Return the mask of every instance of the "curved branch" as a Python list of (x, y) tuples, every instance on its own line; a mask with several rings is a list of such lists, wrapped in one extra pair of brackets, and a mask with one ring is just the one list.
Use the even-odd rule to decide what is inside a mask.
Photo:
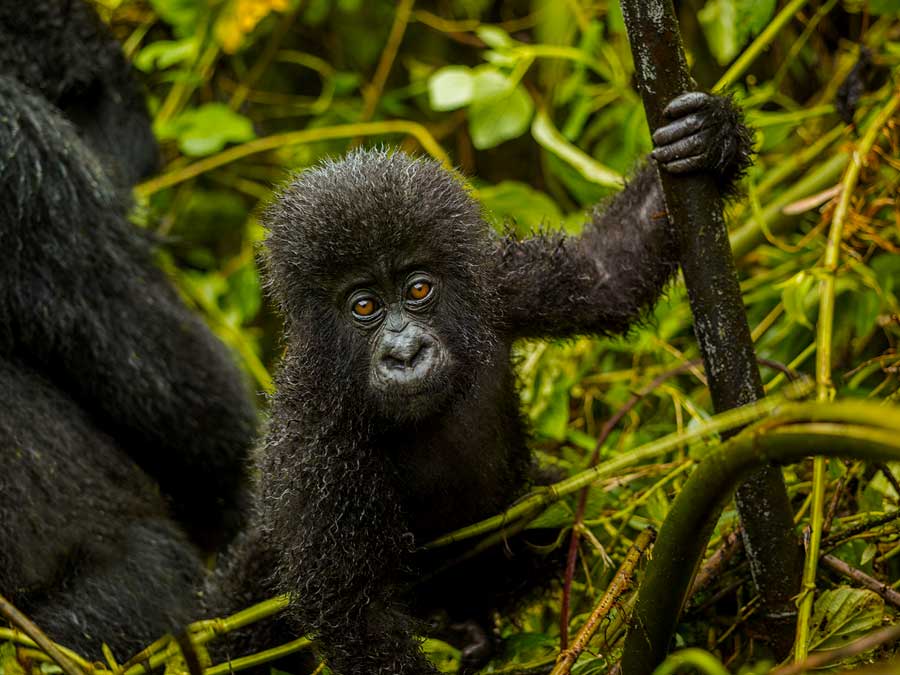
[(622, 660), (622, 671), (631, 675), (650, 675), (665, 657), (695, 572), (701, 560), (722, 507), (741, 480), (748, 474), (767, 463), (785, 464), (801, 460), (812, 455), (886, 461), (900, 460), (900, 410), (890, 411), (881, 406), (863, 405), (871, 411), (880, 411), (881, 421), (872, 420), (868, 425), (836, 422), (843, 410), (860, 420), (861, 404), (849, 404), (818, 404), (819, 414), (814, 421), (776, 426), (776, 421), (763, 422), (733, 438), (720, 449), (703, 460), (684, 485), (663, 524), (639, 591), (631, 629), (626, 639)]

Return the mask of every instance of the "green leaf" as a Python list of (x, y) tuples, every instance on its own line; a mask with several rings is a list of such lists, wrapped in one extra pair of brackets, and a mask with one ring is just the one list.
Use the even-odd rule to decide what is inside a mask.
[(187, 111), (171, 122), (161, 126), (155, 131), (162, 140), (177, 139), (180, 151), (189, 156), (203, 156), (221, 151), (228, 142), (246, 142), (256, 137), (250, 120), (230, 109), (227, 105), (220, 103), (210, 103)]
[(893, 293), (896, 288), (900, 287), (900, 255), (881, 254), (870, 261), (869, 267), (875, 274), (878, 283), (882, 290), (887, 294)]
[(870, 563), (874, 558), (877, 553), (878, 549), (875, 544), (869, 543), (865, 548), (861, 556), (859, 566), (864, 567)]
[(513, 88), (509, 80), (502, 72), (491, 66), (481, 66), (472, 70), (473, 78), (473, 83), (472, 98), (473, 102), (490, 102), (504, 97), (510, 94)]
[(665, 493), (663, 490), (659, 489), (653, 492), (646, 503), (646, 509), (650, 518), (660, 523), (664, 521), (668, 513), (670, 505)]
[(869, 0), (866, 6), (871, 15), (883, 15), (900, 13), (900, 0)]
[(201, 0), (150, 0), (151, 5), (161, 19), (172, 26), (179, 37), (186, 37), (192, 35), (197, 24), (201, 13), (206, 8), (206, 3)]
[(230, 304), (236, 309), (239, 314), (241, 324), (255, 317), (261, 306), (262, 293), (256, 265), (251, 260), (228, 278), (229, 292), (228, 299)]
[(860, 337), (865, 337), (872, 333), (877, 327), (877, 320), (881, 310), (882, 302), (881, 297), (874, 291), (867, 289), (867, 290), (854, 294), (852, 307), (855, 336)]
[(884, 613), (884, 600), (872, 591), (841, 586), (832, 590), (826, 590), (820, 594), (815, 603), (811, 625), (815, 627), (809, 639), (809, 650), (826, 650), (841, 647), (864, 634), (881, 626)]
[(730, 62), (749, 41), (752, 37), (762, 30), (774, 14), (776, 4), (775, 0), (709, 0), (699, 13), (698, 17), (712, 52), (719, 64), (724, 65)]
[(609, 663), (607, 659), (602, 657), (588, 659), (582, 658), (572, 670), (572, 675), (605, 675), (609, 670)]
[(460, 663), (461, 651), (444, 642), (433, 638), (423, 640), (421, 648), (430, 661), (434, 664), (440, 672), (453, 673), (457, 672)]
[(17, 658), (16, 647), (12, 642), (0, 644), (0, 675), (26, 675), (26, 671), (19, 662)]
[(549, 223), (555, 226), (562, 218), (559, 208), (549, 196), (524, 183), (513, 181), (502, 181), (502, 182), (479, 189), (478, 196), (485, 208), (498, 223), (507, 223), (511, 221), (516, 225), (515, 231), (521, 235), (526, 235), (540, 229), (542, 225)]
[(814, 276), (802, 270), (785, 283), (782, 292), (782, 300), (787, 316), (794, 322), (811, 329), (813, 326), (806, 314), (806, 304), (816, 280)]
[(482, 25), (476, 29), (477, 36), (490, 47), (497, 49), (512, 47), (515, 43), (507, 32), (496, 26)]
[(524, 87), (520, 85), (511, 88), (510, 83), (506, 77), (492, 68), (480, 68), (475, 71), (472, 102), (469, 111), (469, 129), (474, 147), (480, 150), (494, 147), (508, 140), (522, 135), (529, 127), (534, 111), (533, 102)]
[(559, 501), (554, 503), (539, 516), (533, 520), (527, 525), (526, 529), (559, 529), (570, 524), (574, 517), (574, 513), (567, 503), (563, 501)]
[(534, 421), (535, 430), (539, 435), (561, 441), (565, 438), (569, 417), (569, 395), (568, 390), (561, 387), (555, 390), (548, 398)]
[(450, 66), (439, 69), (428, 80), (429, 103), (432, 109), (438, 111), (454, 110), (469, 104), (473, 97), (475, 80), (469, 68), (462, 66)]
[(697, 15), (706, 36), (711, 52), (720, 65), (726, 65), (737, 53), (739, 48), (738, 39), (737, 13), (735, 3), (727, 0), (709, 0)]
[(197, 41), (192, 38), (180, 40), (162, 40), (150, 43), (135, 56), (134, 63), (137, 68), (143, 72), (150, 72), (156, 70), (164, 70), (174, 65), (188, 61), (196, 54)]

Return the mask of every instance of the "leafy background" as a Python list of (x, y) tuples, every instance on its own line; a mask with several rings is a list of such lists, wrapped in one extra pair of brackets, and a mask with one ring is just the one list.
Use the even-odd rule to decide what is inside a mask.
[[(281, 349), (278, 322), (261, 287), (256, 255), (263, 233), (255, 215), (288, 174), (359, 144), (388, 144), (445, 158), (471, 178), (478, 197), (495, 223), (512, 223), (522, 235), (542, 227), (579, 231), (587, 208), (613, 194), (651, 146), (642, 107), (632, 85), (633, 68), (618, 2), (614, 0), (104, 0), (99, 6), (143, 77), (165, 159), (161, 174), (138, 187), (134, 221), (162, 237), (161, 262), (186, 297), (234, 350), (265, 404)], [(758, 158), (728, 216), (750, 322), (759, 355), (777, 365), (763, 368), (768, 392), (778, 391), (787, 381), (781, 364), (812, 376), (822, 253), (846, 163), (867, 124), (896, 92), (900, 47), (900, 1), (687, 0), (677, 3), (688, 55), (700, 88), (711, 89), (723, 78), (755, 127)], [(517, 346), (523, 400), (540, 460), (566, 474), (586, 468), (604, 422), (656, 377), (698, 357), (683, 285), (674, 284), (650, 321), (623, 339), (580, 338), (558, 343), (528, 342)], [(837, 395), (900, 401), (900, 209), (898, 205), (900, 129), (895, 116), (879, 134), (851, 200), (838, 269), (833, 382)], [(558, 529), (564, 547), (574, 526), (582, 535), (572, 586), (569, 632), (577, 632), (640, 529), (661, 524), (693, 461), (687, 446), (660, 462), (639, 467), (593, 487), (583, 518), (575, 518), (576, 500), (559, 502), (538, 523)], [(827, 475), (832, 554), (889, 585), (900, 578), (900, 530), (895, 522), (865, 525), (898, 506), (897, 467), (832, 461)], [(755, 596), (740, 552), (693, 602), (679, 630), (679, 644), (700, 644), (735, 672), (767, 672), (756, 649)], [(602, 443), (601, 460), (708, 419), (712, 410), (701, 369), (693, 365), (649, 390)], [(892, 620), (898, 607), (831, 572), (819, 577), (810, 648), (828, 649)], [(513, 616), (497, 617), (505, 648), (488, 669), (493, 672), (518, 672), (528, 664), (552, 663), (560, 633), (560, 583)], [(626, 598), (575, 667), (575, 673), (604, 673), (617, 654)], [(859, 60), (861, 47), (870, 50), (872, 66), (852, 74), (865, 89), (851, 123), (838, 114), (836, 96)], [(811, 467), (801, 463), (785, 471), (800, 531), (808, 524)], [(458, 652), (432, 640), (428, 649), (449, 671), (456, 667)], [(731, 507), (723, 515), (709, 549), (717, 550), (736, 523)]]

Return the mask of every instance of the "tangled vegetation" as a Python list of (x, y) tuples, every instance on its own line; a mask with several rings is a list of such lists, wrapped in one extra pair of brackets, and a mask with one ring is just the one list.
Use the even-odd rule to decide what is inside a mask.
[[(749, 321), (768, 398), (741, 411), (714, 416), (683, 284), (675, 283), (649, 320), (624, 339), (585, 338), (557, 343), (527, 342), (518, 346), (519, 376), (537, 455), (565, 478), (491, 519), (432, 543), (470, 539), (475, 549), (527, 528), (556, 528), (568, 562), (560, 578), (513, 616), (496, 617), (504, 648), (483, 673), (609, 673), (621, 656), (636, 610), (675, 616), (681, 608), (670, 569), (702, 529), (747, 467), (769, 459), (781, 462), (807, 558), (793, 655), (777, 665), (758, 638), (766, 636), (733, 505), (727, 504), (717, 521), (676, 629), (675, 652), (656, 672), (791, 674), (821, 665), (875, 674), (893, 672), (900, 608), (900, 91), (900, 3), (895, 0), (686, 0), (678, 4), (682, 32), (695, 78), (702, 88), (733, 92), (755, 130), (758, 155), (743, 184), (744, 195), (726, 213)], [(236, 353), (265, 401), (279, 357), (279, 322), (260, 287), (256, 253), (262, 234), (255, 216), (287, 174), (359, 144), (392, 144), (461, 167), (497, 227), (580, 229), (587, 208), (618, 190), (636, 162), (651, 146), (622, 16), (616, 0), (102, 0), (100, 7), (143, 77), (166, 161), (162, 173), (138, 186), (134, 221), (165, 240), (160, 262), (189, 301)], [(0, 675), (68, 669), (138, 675), (148, 663), (176, 674), (189, 670), (177, 640), (166, 636), (140, 655), (109, 654), (107, 664), (92, 664), (13, 628), (0, 628)], [(187, 631), (202, 663), (206, 641), (284, 607), (277, 598), (236, 616), (197, 623)], [(208, 667), (208, 675), (244, 669), (309, 644), (300, 637), (279, 651)], [(442, 668), (454, 673), (460, 653), (432, 639), (425, 648)], [(661, 570), (645, 573), (649, 542), (662, 526), (655, 560)], [(747, 425), (751, 427), (723, 445), (720, 433)], [(638, 599), (637, 587), (646, 576), (649, 590)], [(820, 451), (831, 459), (803, 459)]]

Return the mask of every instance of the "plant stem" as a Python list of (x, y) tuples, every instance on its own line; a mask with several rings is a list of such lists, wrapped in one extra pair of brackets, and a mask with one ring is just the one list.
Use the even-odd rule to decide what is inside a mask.
[(217, 168), (251, 155), (288, 146), (320, 141), (365, 136), (395, 134), (406, 134), (414, 137), (426, 152), (449, 167), (451, 163), (446, 153), (437, 141), (423, 125), (405, 120), (388, 120), (384, 121), (339, 125), (282, 133), (253, 140), (197, 161), (139, 184), (135, 188), (136, 195), (140, 198), (145, 198), (158, 191), (178, 184)]
[(791, 0), (778, 14), (759, 35), (742, 53), (728, 69), (713, 87), (714, 92), (728, 89), (746, 70), (749, 66), (773, 41), (779, 32), (807, 2), (807, 0)]
[(768, 463), (784, 464), (799, 461), (814, 453), (830, 456), (882, 461), (900, 459), (900, 409), (871, 405), (870, 411), (880, 410), (881, 420), (871, 419), (868, 426), (835, 422), (842, 410), (861, 421), (859, 404), (819, 404), (809, 409), (819, 421), (779, 426), (777, 421), (766, 420), (734, 437), (719, 450), (704, 459), (685, 483), (662, 526), (639, 591), (631, 628), (625, 642), (621, 670), (628, 675), (650, 675), (664, 659), (695, 573), (722, 508), (732, 491), (747, 474)]
[(639, 535), (626, 555), (625, 559), (604, 593), (601, 599), (574, 641), (571, 648), (562, 650), (550, 675), (568, 675), (576, 661), (587, 646), (603, 620), (607, 616), (618, 599), (627, 589), (636, 568), (642, 557), (651, 545), (656, 535), (655, 531), (651, 528), (646, 528)]
[(13, 626), (17, 626), (24, 633), (54, 661), (66, 675), (84, 675), (83, 671), (75, 662), (62, 652), (56, 644), (48, 638), (41, 629), (2, 595), (0, 595), (0, 615), (9, 621)]
[[(714, 408), (718, 413), (765, 397), (723, 214), (723, 202), (714, 177), (709, 171), (677, 175), (659, 171), (669, 222), (682, 234), (680, 261), (694, 321), (694, 329), (705, 367)], [(761, 599), (762, 613), (768, 625), (770, 644), (780, 658), (789, 652), (796, 608), (793, 602), (801, 575), (802, 560), (793, 524), (793, 514), (781, 472), (776, 468), (761, 466), (739, 488), (735, 497), (752, 576)], [(672, 0), (623, 0), (621, 4), (635, 65), (638, 90), (642, 96), (651, 133), (667, 122), (663, 110), (674, 98), (696, 88), (689, 74)]]
[[(841, 195), (833, 216), (822, 265), (823, 274), (819, 289), (819, 310), (817, 323), (816, 356), (816, 382), (817, 400), (830, 401), (834, 396), (831, 367), (833, 326), (835, 303), (835, 286), (844, 227), (852, 198), (864, 160), (871, 150), (880, 132), (900, 104), (899, 89), (874, 119), (852, 154), (841, 184)], [(794, 654), (795, 662), (803, 662), (807, 658), (810, 628), (809, 624), (815, 596), (815, 581), (823, 527), (827, 462), (824, 457), (816, 457), (814, 463), (811, 519), (809, 543), (802, 577), (802, 594), (799, 602)]]

